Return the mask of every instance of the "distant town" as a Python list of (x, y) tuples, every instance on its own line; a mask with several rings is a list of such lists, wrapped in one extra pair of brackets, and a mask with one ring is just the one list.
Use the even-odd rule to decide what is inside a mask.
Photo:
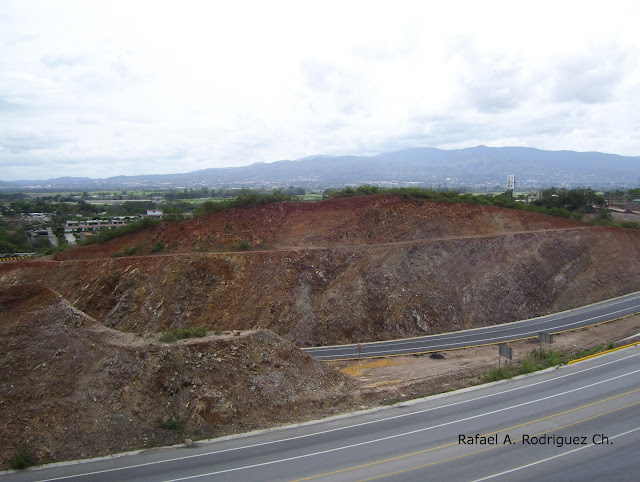
[(220, 190), (243, 189), (276, 189), (288, 186), (299, 186), (308, 191), (320, 191), (330, 187), (336, 188), (369, 184), (387, 187), (418, 187), (430, 189), (449, 189), (473, 193), (492, 192), (504, 189), (507, 175), (515, 175), (518, 189), (533, 191), (552, 187), (567, 188), (587, 187), (604, 192), (620, 189), (626, 190), (640, 187), (640, 158), (596, 152), (548, 151), (523, 147), (500, 147), (477, 146), (472, 148), (449, 150), (418, 147), (383, 153), (373, 156), (313, 156), (291, 161), (286, 160), (269, 163), (259, 162), (240, 167), (212, 168), (183, 173), (116, 176), (104, 179), (81, 177), (15, 181), (0, 180), (0, 192), (133, 191), (196, 189), (203, 188)]

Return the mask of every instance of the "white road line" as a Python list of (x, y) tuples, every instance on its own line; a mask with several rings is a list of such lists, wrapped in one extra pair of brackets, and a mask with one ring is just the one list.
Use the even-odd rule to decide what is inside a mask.
[[(335, 432), (412, 416), (493, 397), (528, 388), (573, 376), (639, 356), (640, 352), (588, 368), (549, 379), (536, 382), (506, 390), (448, 404), (374, 420), (302, 435), (232, 448), (185, 456), (138, 464), (122, 467), (53, 478), (40, 480), (45, 482), (112, 472), (183, 460), (253, 448), (307, 438), (325, 434)], [(632, 372), (595, 383), (603, 383), (638, 372), (640, 369)], [(588, 388), (595, 385), (591, 384), (571, 390), (573, 391)]]
[[(485, 342), (495, 343), (501, 341), (507, 341), (516, 338), (524, 338), (529, 336), (527, 335), (536, 335), (540, 332), (536, 330), (530, 332), (516, 333), (512, 335), (475, 340), (473, 342), (472, 346), (480, 344), (485, 344)], [(590, 321), (611, 316), (627, 310), (619, 310), (607, 314), (585, 319), (579, 321), (556, 326), (551, 331), (555, 332), (560, 330), (560, 329)], [(417, 349), (423, 348), (429, 350), (442, 350), (448, 347), (450, 348), (456, 346), (467, 346), (467, 342), (459, 342), (457, 343), (451, 343), (447, 345), (438, 345), (434, 346), (414, 347)], [(388, 353), (398, 354), (398, 355), (403, 353), (397, 349), (392, 350), (372, 351), (363, 352), (362, 355), (365, 358), (374, 355), (380, 355)], [(321, 355), (314, 357), (320, 360), (328, 358), (333, 359), (330, 355), (325, 356)], [(413, 350), (410, 348), (405, 348), (399, 350)], [(389, 342), (391, 345), (393, 342)]]
[(483, 417), (492, 415), (513, 409), (518, 408), (565, 395), (613, 380), (640, 372), (640, 369), (624, 374), (605, 380), (563, 392), (538, 399), (532, 400), (508, 407), (447, 422), (414, 430), (367, 441), (343, 446), (316, 452), (255, 464), (201, 474), (175, 479), (168, 480), (165, 482), (175, 482), (216, 475), (270, 465), (325, 454), (380, 442), (415, 434)]
[[(477, 479), (473, 482), (478, 482), (487, 480), (508, 474), (552, 460), (561, 457), (598, 445), (599, 444), (591, 444), (587, 445), (550, 457), (502, 472), (485, 477), (480, 479)], [(609, 437), (609, 441), (619, 437), (627, 435), (636, 431), (640, 430), (640, 426), (636, 428), (628, 431), (614, 436)]]
[[(577, 314), (585, 307), (581, 307), (559, 313), (547, 315), (542, 317), (506, 323), (491, 327), (482, 327), (456, 332), (452, 332), (401, 339), (397, 340), (362, 343), (363, 348), (379, 345), (384, 345), (389, 343), (406, 344), (427, 339), (436, 339), (439, 341), (443, 339), (455, 338), (463, 336), (473, 336), (476, 334), (467, 332), (476, 331), (486, 333), (493, 333), (512, 329), (518, 324), (526, 324), (530, 326), (547, 323), (569, 317)], [(634, 295), (633, 296), (625, 295), (624, 299), (619, 299), (612, 302), (608, 301), (601, 302), (595, 305), (591, 305), (589, 309), (583, 310), (583, 313), (588, 313), (596, 309), (612, 306), (638, 299), (640, 299), (640, 296)], [(313, 352), (327, 352), (348, 347), (357, 347), (357, 344), (347, 344), (343, 345), (339, 345), (323, 347), (303, 348), (303, 350)], [(640, 308), (639, 304), (632, 308)]]

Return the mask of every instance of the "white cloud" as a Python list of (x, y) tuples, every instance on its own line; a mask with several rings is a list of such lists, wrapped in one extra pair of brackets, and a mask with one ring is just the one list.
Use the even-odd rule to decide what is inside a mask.
[(0, 179), (43, 178), (65, 175), (104, 177), (121, 174), (173, 172), (303, 157), (314, 154), (370, 154), (394, 148), (423, 145), (448, 148), (476, 145), (521, 145), (558, 149), (591, 150), (640, 155), (640, 141), (635, 134), (640, 122), (640, 42), (635, 23), (639, 9), (634, 2), (537, 2), (528, 6), (519, 2), (335, 2), (195, 2), (130, 1), (91, 2), (63, 0), (56, 2), (1, 2), (0, 17)]

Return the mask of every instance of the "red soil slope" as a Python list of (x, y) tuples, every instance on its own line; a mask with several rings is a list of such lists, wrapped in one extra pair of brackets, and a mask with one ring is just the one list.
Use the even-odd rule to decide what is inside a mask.
[[(57, 291), (73, 305), (111, 328), (138, 333), (151, 333), (175, 327), (201, 325), (231, 329), (267, 328), (301, 345), (372, 340), (435, 333), (516, 320), (574, 307), (640, 289), (640, 232), (629, 230), (593, 227), (558, 218), (519, 211), (484, 206), (410, 200), (392, 195), (336, 199), (315, 203), (287, 203), (236, 209), (184, 222), (167, 224), (101, 245), (65, 251), (54, 261), (7, 263), (0, 266), (0, 284), (40, 283)], [(219, 252), (243, 240), (252, 243), (247, 252)], [(110, 257), (136, 245), (143, 256)], [(152, 255), (152, 247), (161, 240), (167, 248), (160, 254)]]

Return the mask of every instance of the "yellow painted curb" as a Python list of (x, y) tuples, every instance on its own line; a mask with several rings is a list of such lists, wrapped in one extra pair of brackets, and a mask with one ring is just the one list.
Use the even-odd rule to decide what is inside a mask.
[(585, 357), (570, 361), (566, 364), (571, 364), (586, 360), (597, 357), (598, 356), (616, 351), (633, 346), (637, 346), (640, 342), (640, 341), (637, 342), (625, 345), (608, 350), (587, 356)]
[(26, 259), (30, 256), (13, 256), (11, 257), (2, 257), (0, 258), (0, 262), (11, 261)]

